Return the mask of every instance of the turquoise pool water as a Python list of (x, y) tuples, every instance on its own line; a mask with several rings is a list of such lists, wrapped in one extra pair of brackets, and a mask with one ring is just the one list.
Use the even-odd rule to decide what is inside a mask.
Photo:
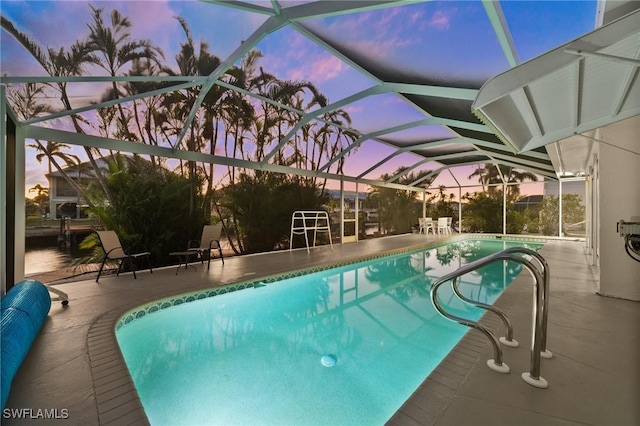
[[(117, 328), (117, 339), (151, 425), (199, 425), (222, 424), (281, 425), (361, 425), (382, 424), (389, 419), (469, 329), (438, 316), (430, 301), (429, 288), (432, 281), (468, 262), (514, 245), (538, 249), (542, 244), (488, 240), (467, 240), (439, 247), (353, 264), (189, 302), (148, 314)], [(460, 286), (465, 295), (491, 304), (521, 270), (521, 265), (513, 263), (496, 263), (464, 277)], [(481, 311), (458, 302), (447, 285), (439, 293), (444, 304), (466, 317), (479, 318)]]

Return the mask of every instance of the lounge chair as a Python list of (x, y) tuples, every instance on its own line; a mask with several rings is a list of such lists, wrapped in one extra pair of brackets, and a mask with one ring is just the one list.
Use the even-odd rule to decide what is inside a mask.
[(99, 279), (104, 266), (107, 260), (119, 260), (117, 275), (119, 274), (125, 261), (127, 261), (133, 273), (134, 279), (137, 279), (135, 268), (133, 260), (143, 257), (146, 257), (151, 274), (153, 272), (150, 261), (150, 252), (147, 251), (135, 253), (131, 253), (123, 249), (119, 239), (115, 231), (96, 231), (105, 254), (96, 281), (97, 283)]
[(210, 269), (210, 263), (212, 256), (211, 251), (216, 248), (224, 265), (224, 259), (220, 242), (220, 238), (222, 230), (222, 222), (215, 225), (204, 225), (202, 235), (199, 241), (195, 240), (189, 241), (187, 251), (197, 251), (202, 263), (206, 255), (208, 262), (207, 268)]

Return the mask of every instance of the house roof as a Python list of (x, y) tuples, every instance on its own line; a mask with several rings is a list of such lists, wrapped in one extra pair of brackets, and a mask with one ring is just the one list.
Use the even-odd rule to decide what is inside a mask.
[[(495, 130), (500, 139), (516, 148), (519, 153), (538, 149), (559, 141), (550, 147), (560, 175), (585, 175), (593, 141), (597, 139), (597, 129), (640, 115), (640, 89), (638, 49), (640, 42), (640, 10), (636, 10), (589, 33), (492, 78), (483, 85), (473, 105), (479, 116)], [(638, 124), (631, 124), (638, 130)]]

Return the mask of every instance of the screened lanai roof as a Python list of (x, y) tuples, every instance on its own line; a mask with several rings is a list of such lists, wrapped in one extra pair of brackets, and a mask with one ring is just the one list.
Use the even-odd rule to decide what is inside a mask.
[[(389, 186), (417, 186), (427, 178), (457, 167), (488, 163), (504, 165), (554, 179), (559, 176), (544, 145), (519, 154), (506, 138), (499, 138), (471, 112), (481, 86), (492, 77), (594, 29), (598, 2), (588, 1), (273, 1), (148, 1), (94, 2), (94, 7), (104, 9), (103, 18), (108, 25), (111, 11), (117, 10), (131, 21), (130, 37), (145, 40), (162, 49), (167, 70), (135, 75), (129, 61), (112, 73), (98, 65), (86, 64), (80, 72), (49, 74), (19, 41), (21, 35), (45, 49), (70, 51), (73, 41), (87, 39), (92, 21), (90, 2), (74, 1), (42, 2), (2, 2), (2, 82), (12, 88), (24, 83), (46, 83), (50, 86), (36, 99), (53, 107), (35, 117), (24, 117), (10, 97), (9, 104), (29, 138), (272, 171), (342, 179), (367, 184), (381, 184)], [(208, 146), (197, 149), (189, 144), (195, 130), (203, 131), (210, 96), (232, 98), (232, 92), (250, 101), (258, 115), (273, 107), (272, 113), (292, 118), (272, 130), (257, 156), (258, 129), (244, 129), (240, 132), (224, 132)], [(158, 97), (176, 94), (196, 93), (184, 106), (180, 119), (165, 116), (164, 133), (153, 137), (126, 138), (113, 121), (107, 129), (98, 112), (119, 104), (142, 116), (157, 107)], [(274, 88), (252, 86), (234, 76), (231, 70), (245, 67), (251, 54), (257, 50), (262, 54), (252, 71), (257, 76), (272, 75), (281, 80), (312, 83), (325, 100), (314, 103), (309, 89), (293, 101)], [(341, 138), (337, 150), (318, 154), (314, 161), (284, 164), (282, 155), (304, 149), (307, 126), (330, 123), (328, 134)], [(219, 61), (211, 72), (201, 75), (180, 68), (176, 56), (187, 41), (201, 54), (204, 42)], [(55, 87), (63, 82), (70, 97), (66, 107), (58, 101)], [(113, 82), (119, 86), (118, 99), (105, 95)], [(407, 182), (402, 179), (407, 173), (423, 174), (422, 178)], [(80, 135), (69, 117), (80, 116)], [(238, 140), (244, 144), (244, 153), (237, 152)], [(132, 119), (130, 126), (141, 126)]]

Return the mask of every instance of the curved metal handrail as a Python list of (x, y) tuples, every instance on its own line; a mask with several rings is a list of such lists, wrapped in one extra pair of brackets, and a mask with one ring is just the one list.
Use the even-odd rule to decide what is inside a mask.
[(459, 290), (458, 283), (458, 276), (452, 280), (452, 287), (454, 292), (458, 297), (460, 299), (479, 308), (493, 312), (502, 320), (505, 327), (505, 338), (498, 339), (501, 343), (511, 347), (518, 347), (519, 343), (513, 338), (513, 328), (510, 321), (504, 312), (495, 306), (487, 304), (468, 298)]
[(477, 322), (454, 315), (447, 312), (443, 309), (437, 298), (437, 289), (448, 280), (438, 280), (431, 286), (431, 299), (434, 306), (439, 313), (446, 318), (457, 322), (460, 324), (473, 328), (482, 332), (489, 338), (493, 348), (494, 358), (487, 361), (488, 366), (494, 370), (503, 373), (509, 373), (509, 367), (503, 363), (503, 357), (499, 342), (490, 330)]
[[(523, 379), (528, 383), (534, 386), (544, 388), (548, 386), (547, 381), (540, 376), (540, 362), (542, 338), (544, 333), (542, 327), (543, 323), (542, 318), (543, 311), (542, 307), (547, 299), (545, 293), (545, 285), (539, 285), (544, 280), (539, 270), (529, 261), (517, 255), (508, 249), (466, 264), (455, 271), (441, 277), (431, 285), (431, 298), (435, 308), (442, 315), (447, 318), (480, 331), (489, 337), (494, 353), (494, 359), (487, 362), (490, 368), (505, 373), (510, 369), (503, 362), (502, 350), (497, 340), (491, 331), (477, 322), (448, 313), (442, 307), (437, 298), (437, 289), (447, 281), (452, 281), (470, 272), (495, 262), (508, 260), (523, 264), (534, 276), (534, 286), (535, 292), (533, 312), (534, 326), (532, 341), (530, 372), (522, 374)], [(479, 302), (472, 301), (475, 306)], [(539, 260), (537, 252), (535, 258)], [(523, 253), (530, 254), (528, 251)]]
[(537, 251), (523, 247), (510, 247), (502, 251), (506, 253), (519, 253), (529, 255), (536, 259), (542, 267), (542, 272), (544, 283), (544, 289), (543, 294), (544, 300), (540, 307), (542, 311), (541, 319), (542, 321), (542, 333), (540, 349), (541, 347), (541, 356), (544, 358), (552, 358), (552, 352), (548, 351), (546, 346), (547, 342), (547, 329), (548, 319), (549, 299), (550, 277), (549, 266), (547, 262)]

